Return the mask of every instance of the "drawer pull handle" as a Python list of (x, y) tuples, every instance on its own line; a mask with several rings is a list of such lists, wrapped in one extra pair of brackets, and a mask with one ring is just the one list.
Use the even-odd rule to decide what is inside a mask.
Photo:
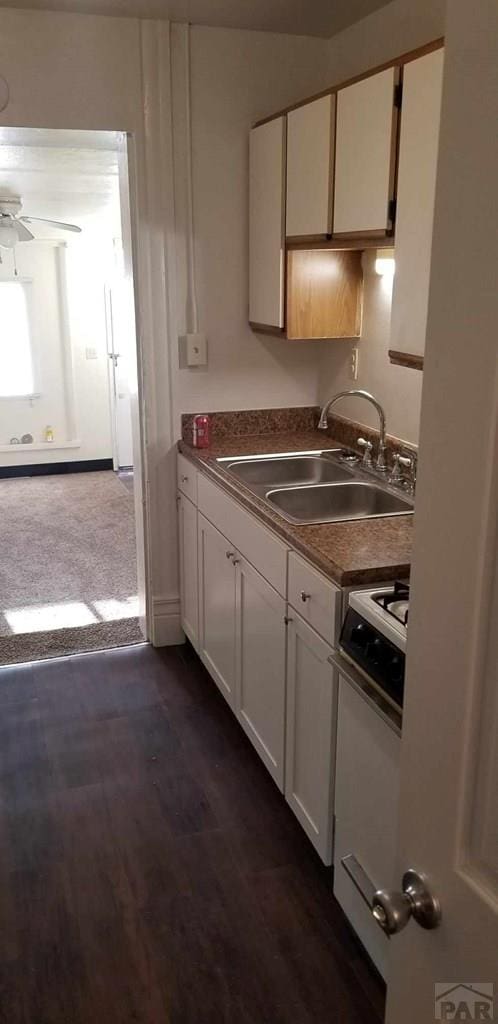
[(227, 552), (226, 550), (226, 558), (230, 560), (231, 560), (235, 558), (235, 552), (233, 551), (228, 550)]
[(188, 476), (184, 475), (182, 475), (181, 478), (181, 482), (184, 483), (188, 482)]
[(301, 591), (300, 596), (303, 603), (305, 603), (309, 600), (311, 599), (311, 594), (304, 592), (306, 591)]
[(341, 864), (365, 902), (371, 910), (376, 889), (373, 883), (356, 857), (352, 854), (348, 854), (341, 859)]

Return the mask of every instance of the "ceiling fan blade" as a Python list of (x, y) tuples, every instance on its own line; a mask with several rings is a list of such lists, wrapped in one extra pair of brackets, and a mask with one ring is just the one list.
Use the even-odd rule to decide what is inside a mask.
[(78, 226), (71, 224), (57, 221), (49, 219), (36, 217), (23, 216), (18, 219), (26, 223), (38, 222), (46, 224), (59, 229), (79, 233), (83, 230)]
[(35, 236), (29, 231), (23, 223), (16, 219), (13, 223), (18, 234), (19, 242), (28, 241), (34, 239)]

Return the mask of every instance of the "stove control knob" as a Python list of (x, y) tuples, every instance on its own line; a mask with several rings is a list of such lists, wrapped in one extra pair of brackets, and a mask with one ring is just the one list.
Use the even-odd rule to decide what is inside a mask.
[(368, 642), (369, 638), (369, 631), (368, 627), (364, 624), (360, 623), (353, 628), (351, 632), (351, 641), (357, 646), (361, 648), (365, 647)]
[(391, 659), (388, 666), (389, 675), (391, 679), (395, 682), (402, 680), (403, 668), (403, 664), (402, 659), (399, 655), (394, 655)]
[(384, 643), (380, 638), (376, 638), (373, 642), (369, 643), (366, 650), (367, 656), (371, 659), (373, 663), (378, 665), (380, 662), (384, 653)]

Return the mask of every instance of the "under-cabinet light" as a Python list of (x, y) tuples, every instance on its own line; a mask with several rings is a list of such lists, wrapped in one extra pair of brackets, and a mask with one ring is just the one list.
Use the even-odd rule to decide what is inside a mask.
[(376, 254), (375, 265), (375, 273), (380, 276), (386, 276), (393, 277), (395, 272), (395, 265), (394, 250), (384, 249), (379, 249)]

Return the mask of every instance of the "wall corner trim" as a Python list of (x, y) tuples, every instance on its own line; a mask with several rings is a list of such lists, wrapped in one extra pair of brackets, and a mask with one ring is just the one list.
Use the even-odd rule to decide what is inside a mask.
[(154, 596), (152, 600), (152, 642), (155, 647), (178, 645), (185, 643), (185, 635), (181, 627), (180, 597), (172, 597)]

